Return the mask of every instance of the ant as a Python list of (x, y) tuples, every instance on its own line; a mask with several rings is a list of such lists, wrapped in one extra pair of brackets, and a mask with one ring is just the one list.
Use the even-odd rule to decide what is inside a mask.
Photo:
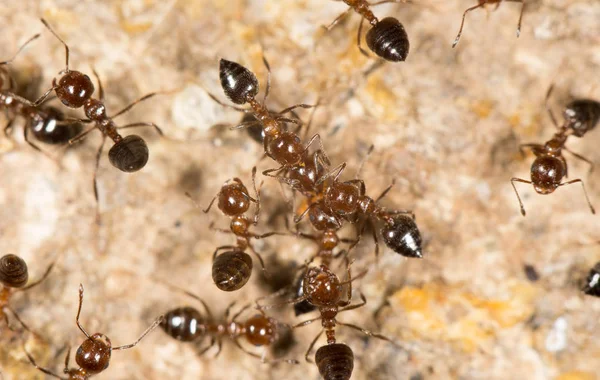
[(13, 293), (19, 291), (26, 291), (42, 283), (49, 275), (55, 263), (50, 264), (41, 278), (31, 284), (27, 285), (29, 277), (27, 264), (23, 259), (16, 255), (12, 254), (7, 254), (0, 258), (0, 283), (2, 287), (0, 290), (0, 317), (3, 317), (9, 329), (14, 331), (10, 325), (6, 311), (10, 311), (25, 330), (31, 331), (25, 323), (20, 318), (16, 312), (9, 305), (10, 300)]
[[(263, 259), (250, 242), (250, 238), (259, 239), (282, 234), (277, 232), (270, 232), (259, 235), (255, 234), (249, 230), (250, 225), (257, 226), (260, 209), (260, 190), (257, 190), (255, 178), (256, 174), (256, 166), (252, 170), (252, 185), (257, 198), (252, 198), (243, 182), (237, 177), (225, 182), (217, 194), (203, 212), (208, 213), (214, 203), (218, 199), (217, 206), (223, 213), (231, 218), (230, 230), (217, 229), (211, 224), (210, 228), (225, 233), (233, 233), (236, 237), (236, 245), (219, 246), (213, 253), (212, 278), (219, 289), (230, 292), (241, 289), (248, 281), (251, 275), (253, 266), (251, 257), (245, 252), (247, 248), (259, 259), (262, 269), (266, 271)], [(248, 210), (251, 202), (256, 204), (256, 210), (252, 221), (244, 215)], [(228, 251), (218, 254), (220, 250)]]
[(593, 169), (593, 163), (584, 157), (568, 149), (565, 145), (568, 137), (572, 135), (579, 137), (583, 136), (586, 132), (594, 128), (600, 118), (600, 103), (586, 99), (573, 101), (567, 105), (563, 112), (565, 120), (561, 127), (557, 122), (556, 118), (548, 104), (549, 99), (554, 87), (550, 86), (546, 94), (545, 105), (553, 123), (558, 130), (551, 139), (543, 145), (530, 143), (519, 145), (522, 153), (524, 148), (530, 148), (536, 157), (531, 167), (531, 181), (524, 180), (519, 178), (512, 178), (511, 183), (519, 202), (522, 216), (526, 215), (523, 204), (515, 186), (514, 182), (532, 184), (536, 192), (540, 194), (549, 194), (555, 191), (557, 187), (581, 182), (585, 197), (591, 212), (595, 215), (595, 210), (589, 199), (583, 180), (579, 179), (562, 182), (563, 177), (568, 178), (568, 170), (567, 163), (562, 154), (562, 150), (569, 152), (575, 157), (590, 164), (590, 173)]
[(92, 376), (100, 373), (107, 369), (110, 362), (112, 351), (129, 349), (135, 347), (142, 339), (159, 325), (165, 316), (158, 317), (142, 334), (135, 342), (123, 346), (113, 347), (109, 338), (105, 335), (101, 333), (97, 333), (90, 335), (81, 325), (79, 321), (82, 306), (84, 289), (80, 283), (79, 292), (79, 304), (76, 319), (77, 326), (87, 339), (77, 349), (75, 358), (78, 368), (69, 368), (70, 347), (67, 351), (65, 359), (65, 366), (63, 372), (67, 377), (61, 376), (48, 369), (38, 366), (34, 359), (24, 347), (23, 348), (31, 364), (37, 369), (46, 374), (59, 379), (70, 380), (87, 380)]
[(466, 15), (471, 11), (479, 8), (484, 7), (489, 4), (495, 4), (497, 9), (500, 5), (501, 2), (516, 2), (522, 4), (516, 33), (518, 38), (520, 35), (522, 20), (525, 7), (525, 0), (477, 0), (478, 4), (469, 8), (464, 11), (459, 31), (452, 45), (452, 48), (455, 48), (459, 41), (462, 33)]
[(598, 262), (590, 271), (585, 283), (583, 290), (584, 293), (591, 296), (600, 297), (600, 262)]
[(403, 25), (395, 18), (389, 17), (379, 20), (370, 9), (370, 7), (388, 3), (408, 2), (401, 0), (385, 0), (374, 3), (370, 3), (365, 0), (342, 0), (349, 8), (341, 14), (329, 25), (323, 28), (327, 31), (331, 30), (335, 25), (353, 10), (362, 17), (358, 30), (357, 39), (357, 44), (360, 51), (365, 56), (370, 57), (368, 53), (361, 47), (361, 37), (364, 20), (368, 21), (372, 28), (367, 32), (366, 41), (369, 49), (381, 58), (388, 61), (395, 62), (405, 61), (408, 55), (410, 46), (407, 34)]
[(61, 43), (65, 49), (65, 69), (60, 72), (61, 77), (58, 81), (54, 78), (50, 89), (32, 104), (37, 107), (54, 91), (59, 100), (67, 107), (75, 109), (82, 107), (88, 119), (81, 122), (93, 122), (94, 126), (84, 131), (67, 142), (71, 145), (84, 137), (93, 130), (97, 129), (101, 131), (103, 135), (101, 144), (96, 155), (96, 167), (94, 175), (94, 192), (96, 200), (98, 200), (97, 173), (100, 157), (107, 137), (111, 139), (114, 143), (108, 153), (109, 160), (112, 165), (123, 172), (137, 172), (145, 166), (149, 158), (149, 151), (146, 143), (139, 135), (130, 135), (123, 137), (117, 130), (135, 127), (153, 127), (159, 135), (164, 136), (162, 131), (155, 123), (138, 122), (121, 126), (116, 125), (113, 119), (127, 112), (137, 104), (158, 94), (157, 92), (145, 95), (124, 108), (111, 117), (106, 114), (106, 107), (104, 103), (104, 90), (96, 72), (92, 70), (99, 84), (99, 100), (92, 97), (95, 89), (90, 77), (79, 71), (69, 69), (69, 47), (63, 40), (51, 27), (46, 20), (40, 19), (44, 25)]
[[(345, 326), (359, 331), (369, 336), (384, 340), (396, 345), (392, 340), (382, 335), (374, 333), (355, 325), (338, 321), (336, 317), (339, 313), (359, 308), (366, 305), (366, 298), (361, 294), (361, 303), (352, 304), (352, 282), (366, 275), (366, 270), (352, 279), (351, 272), (351, 263), (347, 263), (347, 270), (348, 279), (342, 282), (327, 266), (322, 264), (318, 267), (307, 267), (304, 277), (303, 286), (304, 295), (280, 304), (270, 305), (258, 305), (259, 311), (290, 303), (296, 304), (305, 300), (320, 310), (320, 317), (307, 320), (291, 327), (293, 329), (303, 327), (316, 321), (320, 320), (323, 328), (311, 343), (305, 355), (306, 362), (311, 362), (309, 355), (320, 336), (325, 332), (327, 339), (327, 345), (319, 348), (316, 354), (317, 365), (322, 376), (326, 379), (349, 379), (353, 369), (353, 354), (351, 348), (344, 344), (336, 343), (336, 326)], [(343, 288), (347, 284), (347, 300), (343, 300)]]
[[(22, 45), (11, 59), (6, 61), (0, 62), (0, 108), (4, 108), (9, 115), (9, 119), (4, 129), (5, 135), (10, 138), (9, 134), (18, 115), (22, 117), (26, 120), (26, 124), (23, 130), (23, 138), (32, 148), (43, 153), (42, 149), (30, 140), (29, 133), (30, 131), (38, 141), (48, 144), (65, 144), (72, 138), (77, 135), (82, 128), (81, 124), (71, 121), (67, 121), (64, 114), (56, 108), (52, 107), (45, 107), (41, 109), (36, 108), (32, 102), (14, 93), (15, 83), (14, 79), (9, 72), (4, 66), (10, 64), (29, 43), (41, 36), (36, 34)], [(8, 85), (6, 89), (2, 89), (7, 78)]]
[[(216, 344), (218, 348), (215, 357), (219, 355), (222, 349), (222, 341), (223, 337), (229, 337), (239, 349), (249, 355), (260, 359), (264, 363), (268, 362), (263, 355), (259, 355), (248, 350), (241, 345), (239, 339), (243, 337), (253, 346), (261, 347), (273, 345), (278, 339), (281, 328), (285, 325), (268, 316), (261, 310), (259, 314), (254, 315), (243, 322), (236, 321), (252, 304), (245, 305), (230, 319), (230, 312), (236, 302), (234, 301), (226, 308), (222, 322), (216, 322), (207, 304), (199, 297), (192, 293), (166, 284), (198, 301), (204, 308), (206, 315), (191, 306), (178, 307), (167, 312), (160, 326), (165, 333), (174, 339), (184, 342), (200, 342), (206, 337), (211, 337), (208, 345), (200, 350), (199, 355), (203, 354)], [(298, 364), (297, 360), (289, 359), (283, 359), (290, 364)]]

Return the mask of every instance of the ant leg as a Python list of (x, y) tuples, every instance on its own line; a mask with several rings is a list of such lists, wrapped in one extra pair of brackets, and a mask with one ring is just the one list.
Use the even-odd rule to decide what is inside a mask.
[[(98, 83), (98, 88), (99, 100), (104, 103), (104, 97), (105, 97), (104, 93), (104, 89), (102, 83), (98, 74), (94, 67), (92, 67), (92, 71)], [(113, 117), (110, 118), (114, 118), (114, 115)]]
[(484, 6), (485, 2), (483, 2), (476, 5), (465, 10), (463, 14), (461, 23), (458, 34), (457, 35), (454, 42), (453, 41), (452, 47), (453, 49), (457, 45), (460, 39), (463, 29), (466, 15), (471, 11), (481, 7)]
[(53, 157), (48, 153), (43, 150), (33, 142), (30, 140), (29, 133), (29, 129), (27, 125), (26, 124), (23, 128), (23, 137), (26, 143), (32, 148), (46, 156), (52, 160), (56, 159)]
[(360, 179), (354, 179), (346, 182), (346, 183), (356, 185), (354, 186), (358, 186), (360, 193), (361, 196), (364, 196), (366, 193), (366, 187), (364, 181)]
[(68, 380), (68, 378), (65, 378), (60, 376), (48, 369), (38, 366), (35, 361), (31, 355), (27, 350), (23, 344), (23, 350), (28, 358), (33, 367), (34, 367), (40, 371), (48, 375), (59, 379)]
[[(220, 192), (214, 197), (213, 198), (206, 209), (202, 210), (204, 213), (208, 213), (212, 206), (214, 202), (217, 198), (220, 193)], [(191, 200), (191, 197), (190, 198)]]
[(256, 226), (258, 222), (261, 207), (260, 194), (260, 189), (262, 188), (263, 182), (261, 182), (261, 183), (258, 190), (256, 186), (256, 182), (255, 178), (257, 169), (255, 165), (252, 169), (252, 182), (256, 197), (255, 204), (256, 202), (256, 209), (255, 214), (253, 220), (253, 224)]
[[(517, 31), (516, 33), (518, 38), (520, 36), (522, 21), (523, 16), (526, 3), (522, 0), (503, 0), (509, 2), (514, 2), (521, 3), (522, 5), (518, 22)], [(499, 7), (499, 2), (498, 5)]]
[(216, 96), (205, 90), (211, 99), (221, 106), (229, 108), (239, 112), (248, 113), (253, 111), (244, 108), (238, 107), (224, 103), (217, 98)]
[[(40, 336), (29, 328), (27, 324), (22, 320), (16, 312), (16, 311), (9, 307), (10, 306), (5, 306), (5, 310), (9, 310), (13, 315), (15, 318), (24, 329), (32, 334), (37, 337), (40, 338)], [(7, 320), (7, 326), (8, 324), (10, 331), (15, 331), (9, 326)], [(4, 311), (4, 313), (6, 317), (6, 313)]]
[(381, 1), (373, 3), (369, 3), (369, 6), (373, 7), (376, 6), (388, 3), (410, 3), (413, 1), (407, 0), (384, 0), (382, 1)]
[(229, 319), (229, 315), (231, 310), (237, 302), (238, 301), (232, 301), (227, 307), (225, 310), (224, 315), (224, 316), (227, 321)]
[(324, 28), (327, 33), (344, 18), (352, 11), (352, 8), (350, 6), (348, 9), (339, 15), (327, 26), (322, 25), (319, 27)]
[(156, 278), (156, 280), (172, 290), (180, 292), (194, 299), (200, 303), (204, 308), (205, 309), (210, 320), (214, 319), (213, 318), (212, 314), (206, 303), (198, 296), (195, 294), (163, 280)]
[[(274, 231), (272, 232), (270, 232), (258, 235), (251, 235), (252, 238), (257, 239), (261, 239), (276, 235), (279, 236), (290, 236), (290, 234), (282, 232), (278, 232)], [(292, 234), (296, 236), (298, 235), (296, 234)]]
[(250, 304), (248, 304), (243, 307), (233, 316), (231, 321), (234, 322), (236, 322), (240, 315), (245, 311), (252, 306), (251, 302)]
[(366, 154), (361, 161), (359, 165), (355, 175), (355, 179), (358, 179), (361, 172), (364, 166), (364, 165), (374, 149), (374, 145), (372, 144), (369, 148)]
[(362, 48), (361, 44), (361, 40), (362, 30), (365, 19), (363, 18), (361, 18), (361, 22), (360, 22), (357, 34), (357, 44), (358, 48), (362, 54), (366, 57), (370, 59), (372, 57)]
[[(376, 262), (378, 262), (379, 254), (379, 244), (378, 239), (377, 232), (373, 223), (369, 220), (368, 222), (371, 228), (372, 235), (375, 245), (375, 256)], [(411, 213), (414, 220), (414, 214)]]
[(136, 341), (130, 344), (116, 347), (113, 347), (112, 350), (123, 350), (131, 348), (135, 346), (148, 334), (153, 330), (164, 320), (164, 316), (162, 315), (161, 315), (146, 329)]
[(247, 354), (254, 357), (262, 360), (262, 356), (247, 350), (247, 349), (242, 346), (239, 342), (237, 338), (236, 338), (234, 339), (233, 340), (234, 344), (241, 350)]
[(586, 190), (584, 184), (584, 182), (580, 179), (576, 179), (566, 182), (562, 183), (558, 186), (563, 186), (579, 182), (582, 184), (582, 188), (587, 202), (589, 207), (592, 214), (595, 214), (595, 210), (590, 201)]
[(69, 369), (69, 361), (70, 357), (71, 347), (70, 345), (67, 345), (67, 352), (65, 357), (64, 366), (64, 371), (62, 372), (66, 373)]
[(267, 81), (266, 88), (262, 103), (263, 107), (265, 106), (267, 98), (268, 98), (270, 92), (271, 84), (271, 69), (269, 64), (263, 52), (262, 59), (264, 64), (267, 70)]
[(222, 350), (222, 342), (219, 338), (217, 341), (217, 351), (214, 356), (214, 358), (218, 357), (220, 354)]
[(334, 181), (338, 179), (341, 174), (344, 170), (347, 165), (345, 161), (344, 163), (340, 164), (333, 169), (328, 173), (324, 174), (316, 183), (316, 185), (320, 185), (322, 183), (328, 178), (332, 176), (334, 176)]
[(310, 108), (315, 108), (319, 105), (317, 101), (317, 104), (313, 105), (309, 104), (302, 104), (304, 103), (294, 105), (284, 109), (276, 113), (278, 115), (282, 115), (290, 112), (297, 108), (309, 109)]
[(322, 335), (324, 331), (323, 328), (316, 336), (311, 343), (308, 348), (305, 354), (305, 360), (309, 363), (313, 363), (312, 358), (311, 360), (309, 356), (314, 346), (318, 340)]
[(312, 203), (299, 215), (295, 215), (294, 218), (294, 223), (297, 224), (301, 221), (316, 203)]
[[(11, 118), (13, 119), (9, 119), (7, 124), (4, 128), (4, 133), (6, 138), (11, 139), (10, 132), (11, 132), (13, 128), (13, 124), (15, 120), (15, 118)], [(27, 129), (27, 125), (22, 128)], [(6, 113), (8, 114), (8, 110)], [(7, 116), (8, 118), (8, 115)]]
[(367, 303), (367, 302), (366, 298), (362, 292), (360, 294), (361, 302), (357, 304), (353, 305), (349, 305), (338, 310), (338, 314), (341, 312), (345, 311), (352, 310), (365, 306)]
[(359, 331), (368, 336), (383, 340), (388, 342), (399, 348), (404, 348), (389, 338), (383, 335), (375, 333), (353, 324), (344, 323), (337, 321), (339, 325), (348, 327)]
[(257, 252), (251, 244), (248, 244), (248, 247), (251, 251), (258, 259), (261, 265), (262, 270), (264, 274), (267, 278), (270, 278), (270, 274), (269, 273), (265, 267), (264, 262), (261, 255)]
[(213, 262), (215, 258), (218, 252), (218, 251), (226, 249), (239, 249), (239, 247), (237, 246), (233, 246), (230, 245), (226, 246), (221, 246), (216, 249), (213, 254)]
[(565, 147), (563, 147), (564, 150), (568, 152), (576, 158), (585, 162), (589, 164), (590, 166), (590, 168), (588, 172), (588, 175), (592, 173), (594, 169), (594, 163), (585, 157), (577, 153), (576, 153)]
[(164, 94), (170, 92), (162, 92), (156, 91), (158, 92), (152, 92), (145, 95), (139, 98), (118, 112), (114, 115), (113, 115), (109, 117), (113, 119), (127, 112), (133, 108), (133, 107), (139, 103), (151, 98), (157, 95)]
[(52, 262), (47, 268), (42, 277), (38, 280), (22, 288), (16, 290), (18, 290), (23, 291), (28, 290), (42, 283), (49, 275), (55, 264), (55, 262)]
[(213, 345), (214, 347), (214, 345), (216, 341), (214, 337), (211, 337), (209, 344), (209, 345), (198, 352), (198, 355), (201, 356), (207, 352)]
[(249, 121), (247, 122), (243, 122), (239, 124), (232, 126), (229, 127), (230, 130), (237, 130), (251, 127), (257, 125), (262, 126), (260, 122), (256, 121)]
[(80, 330), (87, 338), (91, 340), (92, 339), (90, 335), (87, 332), (81, 325), (79, 321), (79, 319), (81, 311), (83, 301), (84, 289), (82, 284), (80, 284), (79, 291), (79, 301), (78, 310), (76, 318), (76, 324)]
[(559, 128), (559, 126), (556, 118), (550, 106), (549, 101), (552, 93), (554, 89), (554, 83), (552, 83), (549, 87), (546, 93), (544, 105), (553, 123), (556, 128)]
[(293, 179), (288, 178), (281, 175), (277, 175), (269, 174), (275, 172), (279, 172), (285, 169), (283, 166), (282, 167), (273, 169), (269, 169), (262, 172), (263, 175), (266, 176), (278, 179), (280, 182), (284, 182), (285, 183), (289, 186), (293, 188), (297, 185), (298, 181)]
[(511, 184), (514, 190), (519, 202), (521, 213), (524, 217), (526, 214), (522, 201), (516, 188), (514, 182), (519, 182), (528, 184), (532, 184), (532, 182), (530, 181), (525, 180), (518, 178), (514, 178), (514, 176), (511, 180)]
[(218, 228), (214, 227), (214, 222), (211, 222), (209, 226), (209, 229), (215, 231), (222, 233), (228, 234), (232, 234), (233, 233), (231, 230), (227, 229)]
[(299, 323), (291, 327), (293, 329), (300, 328), (308, 325), (313, 323), (314, 322), (322, 319), (322, 317), (318, 317), (316, 318), (310, 319)]
[(122, 129), (136, 127), (151, 127), (155, 129), (157, 133), (161, 136), (165, 136), (161, 128), (156, 125), (155, 123), (147, 122), (138, 122), (136, 123), (128, 124), (123, 126), (117, 127), (115, 128), (118, 129)]
[(37, 100), (30, 104), (34, 107), (38, 107), (39, 106), (46, 101), (46, 99), (57, 87), (53, 85), (50, 89), (49, 89), (43, 94)]
[(101, 144), (97, 152), (96, 156), (96, 160), (93, 177), (93, 185), (94, 193), (96, 204), (96, 223), (100, 225), (100, 214), (99, 193), (98, 188), (97, 177), (99, 166), (99, 164), (103, 148), (105, 144), (106, 140), (106, 135), (103, 135)]
[(94, 126), (82, 132), (78, 135), (74, 137), (68, 141), (67, 146), (70, 146), (83, 139), (89, 133), (97, 128), (98, 127)]
[[(299, 303), (307, 299), (309, 297), (306, 295), (304, 295), (297, 298), (287, 300), (276, 304), (265, 305), (261, 305), (257, 302), (267, 297), (263, 297), (256, 300), (257, 308), (260, 310), (266, 310), (286, 305)], [(286, 291), (289, 289), (285, 289)]]
[[(529, 143), (525, 144), (520, 144), (519, 146), (519, 150), (522, 157), (524, 157), (525, 153), (523, 148), (530, 148), (534, 154), (535, 155), (537, 156), (540, 151), (544, 149), (543, 145), (535, 143)], [(548, 111), (551, 112), (551, 110)]]

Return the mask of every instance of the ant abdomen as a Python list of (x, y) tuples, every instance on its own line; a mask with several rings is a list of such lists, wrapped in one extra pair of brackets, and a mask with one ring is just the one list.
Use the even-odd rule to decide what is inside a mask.
[(581, 137), (596, 126), (600, 120), (600, 103), (594, 100), (588, 99), (578, 99), (567, 104), (563, 112), (563, 116), (567, 122), (568, 126), (573, 132), (573, 136)]
[(600, 261), (591, 269), (584, 286), (583, 291), (585, 294), (597, 297), (600, 297)]
[(163, 320), (161, 322), (160, 326), (165, 333), (173, 338), (183, 342), (189, 342), (194, 341), (205, 335), (205, 325), (206, 321), (203, 315), (199, 311), (194, 308), (186, 306), (174, 309), (166, 313)]
[(237, 104), (245, 104), (249, 99), (253, 98), (258, 94), (259, 88), (258, 80), (252, 72), (238, 63), (222, 59), (220, 61), (219, 75), (222, 87), (227, 97), (233, 102)]
[(352, 374), (353, 368), (354, 357), (352, 349), (347, 345), (340, 343), (333, 343), (320, 347), (315, 354), (315, 360), (321, 376), (326, 380), (349, 380)]
[(386, 245), (395, 252), (403, 256), (411, 258), (422, 258), (422, 239), (418, 228), (413, 218), (407, 215), (399, 215), (387, 220), (382, 230), (382, 236)]
[(553, 192), (560, 184), (562, 179), (566, 173), (566, 169), (563, 161), (556, 157), (545, 155), (536, 158), (531, 167), (531, 181), (536, 192), (540, 194), (548, 194)]
[(212, 273), (213, 281), (220, 290), (231, 292), (241, 289), (248, 281), (252, 273), (253, 263), (251, 257), (245, 252), (238, 250), (234, 250), (221, 253), (215, 257), (212, 267)]
[(54, 81), (53, 85), (57, 96), (64, 105), (71, 108), (81, 108), (91, 96), (95, 89), (91, 79), (86, 75), (78, 71), (67, 71), (60, 79), (57, 85)]
[(27, 128), (30, 128), (37, 140), (47, 144), (65, 144), (71, 139), (78, 135), (82, 128), (80, 123), (64, 123), (65, 117), (61, 111), (53, 107), (45, 107), (39, 116), (37, 115), (28, 121)]
[(20, 288), (26, 285), (28, 280), (28, 269), (24, 260), (18, 256), (12, 254), (8, 254), (0, 258), (0, 282), (5, 286), (13, 288)]
[(386, 17), (378, 22), (367, 32), (366, 41), (369, 48), (378, 56), (388, 61), (396, 62), (405, 61), (409, 52), (409, 42), (407, 34), (404, 27), (396, 18), (390, 17)]
[(125, 137), (114, 145), (109, 151), (108, 155), (110, 161), (113, 166), (124, 172), (134, 172), (143, 168), (148, 161), (149, 155), (149, 150), (144, 140), (140, 137), (136, 135), (130, 135)]
[(100, 333), (96, 333), (82, 343), (79, 347), (76, 353), (76, 362), (88, 375), (100, 373), (108, 367), (110, 362), (112, 346), (110, 339), (106, 336)]

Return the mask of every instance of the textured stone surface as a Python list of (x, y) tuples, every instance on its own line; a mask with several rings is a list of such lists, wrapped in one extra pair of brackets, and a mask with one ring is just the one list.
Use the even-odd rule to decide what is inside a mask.
[[(388, 344), (340, 329), (340, 340), (354, 348), (356, 379), (596, 379), (600, 361), (599, 326), (600, 301), (580, 294), (579, 283), (600, 256), (598, 217), (590, 214), (579, 186), (566, 186), (547, 196), (536, 195), (531, 187), (518, 186), (529, 215), (523, 219), (509, 181), (512, 176), (527, 178), (532, 157), (520, 158), (518, 143), (547, 141), (554, 131), (543, 104), (547, 86), (557, 83), (552, 103), (556, 113), (572, 96), (600, 98), (597, 80), (600, 63), (600, 3), (590, 0), (547, 0), (528, 3), (520, 39), (514, 36), (520, 5), (504, 2), (494, 13), (479, 9), (469, 14), (458, 48), (450, 49), (463, 11), (475, 1), (461, 0), (384, 5), (373, 9), (378, 17), (395, 16), (404, 24), (412, 44), (407, 62), (382, 66), (366, 78), (362, 75), (373, 63), (360, 54), (355, 43), (359, 17), (353, 14), (325, 36), (320, 29), (345, 9), (343, 4), (325, 0), (242, 1), (238, 0), (120, 1), (24, 0), (0, 6), (0, 59), (11, 56), (19, 44), (38, 31), (43, 33), (10, 67), (31, 98), (43, 93), (63, 66), (64, 51), (37, 19), (44, 16), (71, 46), (71, 67), (89, 73), (94, 66), (103, 80), (109, 115), (143, 94), (157, 90), (176, 90), (173, 94), (154, 97), (118, 119), (119, 123), (154, 121), (173, 140), (159, 139), (151, 131), (140, 131), (149, 143), (150, 161), (142, 171), (128, 175), (111, 167), (104, 152), (98, 174), (103, 226), (95, 226), (92, 181), (95, 150), (100, 140), (97, 132), (61, 157), (58, 165), (26, 146), (17, 124), (14, 142), (0, 136), (0, 253), (18, 253), (27, 261), (34, 280), (58, 254), (57, 268), (42, 286), (14, 297), (12, 306), (47, 342), (29, 338), (27, 344), (39, 363), (60, 372), (66, 343), (76, 347), (84, 339), (74, 323), (79, 282), (87, 289), (81, 318), (86, 329), (107, 334), (116, 346), (133, 342), (155, 316), (171, 308), (194, 302), (162, 286), (155, 278), (166, 279), (202, 296), (219, 316), (231, 301), (243, 302), (267, 293), (257, 284), (258, 265), (248, 287), (227, 295), (214, 288), (210, 275), (211, 254), (216, 246), (230, 244), (231, 237), (208, 230), (211, 220), (225, 228), (230, 221), (215, 209), (205, 216), (183, 194), (188, 191), (205, 206), (226, 179), (238, 176), (249, 185), (251, 168), (260, 159), (262, 149), (243, 132), (209, 126), (239, 121), (239, 114), (210, 101), (202, 86), (224, 100), (218, 81), (218, 57), (238, 61), (255, 71), (264, 90), (266, 72), (260, 61), (263, 47), (273, 69), (270, 107), (277, 109), (322, 97), (326, 104), (317, 111), (312, 131), (319, 132), (334, 163), (349, 162), (348, 179), (372, 143), (376, 147), (361, 173), (374, 197), (395, 178), (398, 184), (383, 203), (389, 207), (414, 208), (425, 244), (423, 261), (407, 260), (384, 249), (375, 265), (373, 243), (367, 237), (356, 252), (355, 269), (369, 267), (369, 274), (356, 284), (370, 300), (366, 307), (340, 315), (340, 320), (378, 330), (411, 348), (410, 357)], [(262, 364), (226, 341), (220, 357), (197, 357), (193, 346), (181, 344), (156, 331), (134, 349), (113, 354), (110, 367), (97, 379), (317, 379), (317, 367), (303, 361), (304, 352), (318, 330), (317, 324), (297, 330), (297, 343), (287, 356), (303, 360), (299, 366)], [(18, 337), (3, 328), (0, 337), (0, 365), (5, 379), (44, 378), (26, 362)], [(263, 254), (301, 262), (312, 254), (314, 243), (276, 237), (257, 244)], [(281, 218), (267, 224), (268, 217), (283, 203), (278, 184), (266, 178), (260, 231), (284, 229)], [(588, 176), (586, 164), (568, 156), (570, 178), (584, 178), (592, 202), (600, 208), (599, 170)], [(600, 131), (569, 141), (569, 148), (599, 163), (597, 147)], [(273, 316), (289, 323), (297, 323), (291, 308), (274, 311)], [(530, 283), (522, 267), (533, 264), (541, 279)], [(263, 159), (258, 172), (274, 165)]]

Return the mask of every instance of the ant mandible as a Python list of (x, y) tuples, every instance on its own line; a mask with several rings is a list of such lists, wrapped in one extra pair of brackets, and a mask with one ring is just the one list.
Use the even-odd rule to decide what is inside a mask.
[(501, 2), (516, 2), (522, 4), (517, 28), (517, 37), (521, 36), (520, 35), (522, 20), (525, 7), (525, 3), (524, 0), (477, 0), (478, 4), (469, 8), (464, 11), (459, 31), (452, 45), (452, 49), (457, 45), (460, 39), (462, 33), (466, 15), (471, 11), (485, 6), (489, 4), (495, 4), (497, 9), (500, 5)]
[(113, 347), (111, 341), (106, 335), (99, 333), (91, 335), (82, 327), (79, 321), (82, 306), (84, 289), (80, 283), (79, 292), (79, 304), (76, 319), (77, 326), (87, 339), (77, 349), (75, 358), (78, 368), (69, 368), (70, 347), (67, 351), (65, 359), (65, 366), (63, 372), (69, 377), (63, 377), (48, 369), (38, 366), (33, 358), (28, 351), (24, 348), (24, 350), (31, 364), (37, 369), (46, 374), (59, 379), (68, 380), (87, 380), (92, 376), (100, 373), (107, 369), (110, 362), (112, 351), (129, 349), (135, 347), (142, 339), (159, 325), (165, 316), (161, 315), (148, 327), (136, 341), (130, 344), (116, 347)]
[(566, 160), (562, 154), (562, 150), (569, 152), (575, 157), (590, 164), (590, 173), (593, 169), (593, 163), (584, 157), (570, 150), (565, 146), (567, 139), (570, 135), (581, 137), (588, 131), (594, 128), (600, 118), (600, 103), (590, 100), (576, 100), (568, 104), (563, 113), (565, 120), (561, 127), (557, 122), (556, 118), (548, 104), (548, 101), (553, 90), (551, 85), (546, 94), (545, 106), (553, 123), (558, 130), (551, 139), (544, 144), (520, 144), (521, 153), (523, 148), (530, 148), (536, 157), (531, 167), (531, 181), (518, 178), (512, 178), (511, 183), (519, 202), (522, 215), (526, 215), (522, 201), (515, 187), (515, 182), (532, 184), (536, 192), (540, 194), (549, 194), (555, 191), (558, 187), (580, 182), (591, 213), (595, 215), (595, 210), (589, 199), (583, 180), (578, 179), (562, 182), (562, 179), (568, 177), (568, 169)]
[[(216, 344), (218, 348), (215, 357), (219, 355), (222, 349), (222, 341), (223, 337), (229, 337), (238, 348), (249, 355), (258, 358), (263, 362), (273, 362), (281, 360), (267, 361), (264, 356), (247, 350), (238, 340), (243, 337), (250, 344), (257, 347), (265, 347), (270, 346), (278, 340), (280, 329), (287, 326), (268, 316), (261, 310), (259, 314), (254, 315), (243, 322), (239, 322), (238, 318), (253, 305), (248, 304), (240, 309), (237, 313), (230, 318), (230, 313), (236, 302), (232, 302), (225, 310), (224, 317), (221, 322), (216, 322), (206, 302), (193, 293), (166, 284), (166, 285), (186, 294), (200, 303), (206, 311), (206, 315), (194, 308), (189, 306), (178, 307), (167, 312), (160, 326), (163, 331), (172, 338), (184, 342), (200, 342), (206, 337), (210, 337), (210, 343), (199, 351), (199, 355), (203, 354)], [(297, 360), (289, 359), (282, 359), (287, 363), (298, 364)]]
[(353, 10), (362, 17), (358, 30), (357, 37), (357, 44), (360, 52), (369, 58), (369, 54), (361, 47), (361, 37), (363, 25), (365, 20), (372, 26), (366, 36), (366, 41), (369, 48), (372, 51), (378, 56), (388, 61), (395, 62), (405, 61), (408, 55), (410, 46), (407, 34), (403, 25), (395, 18), (389, 17), (379, 20), (371, 11), (370, 7), (388, 3), (404, 3), (408, 1), (396, 0), (385, 0), (374, 3), (370, 3), (365, 0), (344, 0), (342, 1), (350, 7), (341, 14), (329, 25), (323, 28), (329, 31), (341, 20)]
[[(23, 138), (32, 148), (43, 153), (46, 153), (32, 141), (29, 136), (29, 132), (32, 132), (36, 139), (41, 142), (48, 144), (64, 144), (77, 135), (81, 129), (81, 124), (73, 121), (67, 121), (64, 114), (56, 108), (52, 107), (45, 107), (41, 109), (36, 108), (32, 102), (14, 93), (15, 82), (8, 70), (4, 66), (10, 64), (29, 43), (38, 38), (41, 34), (36, 34), (22, 45), (14, 56), (10, 59), (6, 61), (0, 62), (0, 108), (4, 108), (9, 115), (9, 119), (4, 129), (5, 135), (10, 138), (9, 133), (12, 129), (17, 116), (20, 116), (26, 120), (26, 124), (23, 129)], [(3, 89), (5, 79), (8, 79), (8, 87)]]

